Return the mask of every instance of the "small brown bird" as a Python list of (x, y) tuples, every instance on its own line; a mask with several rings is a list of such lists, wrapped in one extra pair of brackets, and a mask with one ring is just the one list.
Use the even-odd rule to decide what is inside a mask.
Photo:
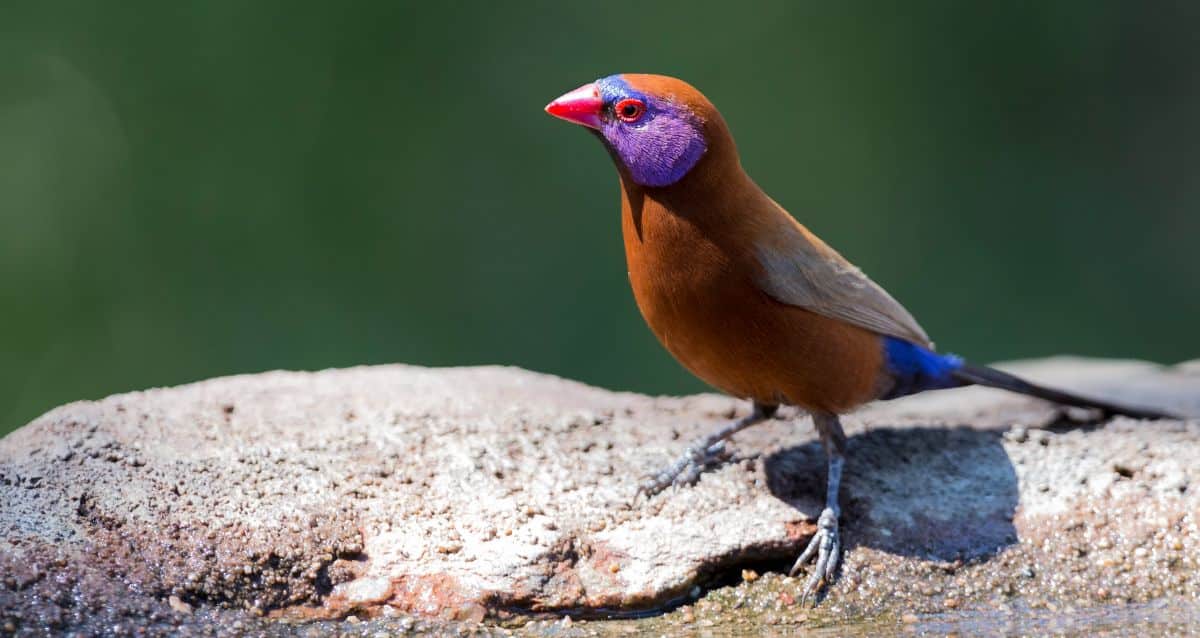
[(753, 401), (753, 413), (694, 444), (676, 462), (642, 486), (651, 496), (671, 485), (694, 482), (732, 434), (771, 417), (781, 405), (794, 405), (810, 413), (828, 457), (826, 505), (818, 520), (818, 531), (791, 570), (794, 575), (814, 554), (817, 561), (803, 592), (805, 598), (832, 580), (839, 559), (838, 494), (846, 441), (838, 416), (870, 401), (899, 397), (923, 391), (977, 384), (1011, 390), (1061, 403), (1143, 418), (1170, 417), (1166, 413), (1113, 404), (1038, 386), (994, 369), (968, 364), (958, 357), (936, 353), (927, 334), (903, 306), (773, 201), (743, 172), (733, 138), (719, 112), (699, 91), (682, 81), (664, 76), (625, 74), (606, 77), (561, 96), (544, 109), (551, 115), (588, 127), (603, 143), (616, 164), (621, 186), (622, 226), (629, 276), (638, 307), (659, 341), (691, 372), (723, 392)]

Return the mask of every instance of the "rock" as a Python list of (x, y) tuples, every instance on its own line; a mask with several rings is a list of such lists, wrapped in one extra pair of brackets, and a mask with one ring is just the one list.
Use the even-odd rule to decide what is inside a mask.
[[(258, 619), (393, 618), (407, 614), (470, 625), (505, 618), (514, 610), (569, 612), (575, 617), (655, 608), (743, 574), (785, 570), (813, 533), (823, 494), (824, 460), (808, 418), (778, 419), (736, 436), (732, 461), (705, 474), (696, 486), (635, 500), (637, 482), (747, 405), (715, 395), (663, 399), (609, 391), (512, 368), (428, 369), (398, 365), (305, 373), (279, 372), (225, 378), (65, 405), (0, 440), (0, 620), (24, 630), (84, 631), (132, 623), (149, 633), (171, 633), (216, 622), (253, 627), (287, 627)], [(1113, 592), (1137, 601), (1164, 596), (1200, 597), (1199, 464), (1200, 426), (1196, 421), (1138, 422), (1123, 418), (1071, 428), (1052, 405), (997, 391), (972, 387), (876, 404), (845, 418), (850, 444), (842, 495), (845, 566), (822, 613), (914, 615), (1028, 595), (1031, 600), (1101, 600)], [(1033, 379), (1105, 397), (1200, 415), (1200, 366), (1166, 369), (1143, 363), (1054, 359), (1011, 367)], [(748, 592), (791, 586), (803, 579), (743, 578)], [(1020, 566), (1038, 564), (1036, 577), (1023, 578)], [(772, 606), (793, 593), (771, 590)]]
[(192, 606), (182, 601), (176, 596), (168, 596), (168, 605), (177, 612), (188, 614), (192, 613)]

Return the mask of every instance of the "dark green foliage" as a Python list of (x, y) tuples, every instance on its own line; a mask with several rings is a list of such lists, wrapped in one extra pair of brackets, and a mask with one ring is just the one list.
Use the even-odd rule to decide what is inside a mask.
[(1116, 3), (890, 3), (882, 5), (774, 2), (743, 10), (725, 2), (649, 3), (150, 2), (5, 3), (0, 10), (0, 433), (64, 401), (236, 372), (404, 361), (425, 364), (509, 363), (622, 389), (679, 393), (702, 387), (672, 361), (642, 324), (627, 288), (619, 232), (616, 178), (605, 155), (591, 137), (540, 112), (546, 101), (585, 82), (619, 70), (675, 74), (697, 85), (722, 109), (739, 141), (748, 171), (779, 201), (905, 303), (939, 344), (977, 361), (1068, 352), (1174, 361), (1200, 355), (1200, 178), (1200, 84), (1196, 5)]

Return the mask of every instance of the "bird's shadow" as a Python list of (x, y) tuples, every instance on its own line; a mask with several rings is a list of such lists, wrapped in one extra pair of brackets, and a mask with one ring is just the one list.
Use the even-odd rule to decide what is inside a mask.
[[(849, 436), (841, 492), (842, 515), (841, 522), (843, 548), (866, 546), (894, 554), (942, 561), (967, 560), (993, 554), (1018, 540), (1013, 520), (1019, 497), (1017, 475), (1001, 443), (1001, 432), (962, 427), (914, 427), (873, 429)], [(815, 441), (779, 450), (763, 459), (767, 485), (772, 494), (815, 520), (824, 504), (826, 461), (820, 442)]]

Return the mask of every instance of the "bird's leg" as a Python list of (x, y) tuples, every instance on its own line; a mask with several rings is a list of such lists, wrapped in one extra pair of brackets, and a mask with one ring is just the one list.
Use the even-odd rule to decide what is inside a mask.
[(704, 468), (723, 453), (725, 440), (738, 432), (772, 417), (778, 409), (778, 405), (766, 405), (755, 402), (751, 414), (730, 424), (725, 426), (693, 444), (676, 461), (653, 476), (639, 487), (638, 493), (652, 496), (672, 485), (692, 484), (697, 480)]
[(818, 520), (818, 529), (805, 550), (798, 558), (789, 573), (792, 577), (800, 570), (801, 566), (815, 555), (816, 561), (813, 570), (805, 584), (802, 595), (802, 604), (811, 595), (815, 596), (821, 586), (831, 583), (839, 560), (840, 546), (838, 531), (838, 521), (840, 514), (839, 493), (846, 443), (845, 435), (837, 415), (814, 413), (813, 420), (821, 439), (828, 460), (826, 504)]

